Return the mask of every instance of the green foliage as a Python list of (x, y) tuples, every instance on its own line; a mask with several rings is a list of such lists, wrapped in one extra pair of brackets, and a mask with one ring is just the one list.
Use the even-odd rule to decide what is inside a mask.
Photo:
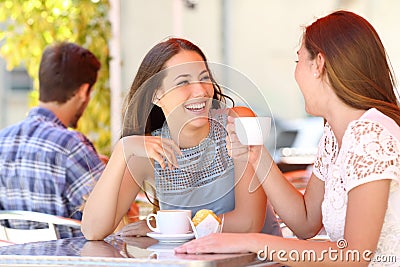
[(34, 83), (34, 89), (30, 96), (30, 106), (38, 105), (38, 69), (42, 51), (48, 45), (60, 41), (67, 41), (74, 42), (92, 51), (99, 59), (102, 65), (96, 85), (92, 94), (92, 99), (79, 123), (78, 130), (87, 135), (94, 143), (99, 152), (106, 155), (110, 155), (110, 100), (109, 75), (109, 53), (108, 42), (111, 35), (111, 27), (108, 18), (109, 2), (105, 0), (0, 0), (0, 23), (4, 29), (0, 34), (0, 54), (7, 62), (7, 68), (12, 69), (21, 65), (25, 66)]

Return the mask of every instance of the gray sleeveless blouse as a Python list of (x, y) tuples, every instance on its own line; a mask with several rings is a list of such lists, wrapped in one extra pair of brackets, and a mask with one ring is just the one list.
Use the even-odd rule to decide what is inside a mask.
[[(234, 190), (234, 164), (226, 148), (226, 133), (225, 129), (227, 117), (226, 109), (210, 110), (209, 120), (210, 124), (210, 130), (208, 136), (198, 145), (194, 147), (182, 149), (182, 156), (177, 156), (179, 168), (171, 170), (167, 166), (164, 171), (158, 162), (155, 161), (155, 184), (157, 196), (159, 200), (161, 209), (191, 209), (193, 216), (199, 209), (211, 209), (217, 214), (222, 214), (234, 209), (235, 205)], [(171, 138), (168, 126), (166, 122), (162, 128), (152, 132), (152, 136), (161, 136), (165, 138)]]

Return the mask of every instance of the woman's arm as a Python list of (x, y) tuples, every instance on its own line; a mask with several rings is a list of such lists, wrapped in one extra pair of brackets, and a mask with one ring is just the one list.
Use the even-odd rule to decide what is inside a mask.
[(135, 199), (145, 179), (153, 177), (154, 171), (152, 161), (155, 160), (159, 162), (163, 168), (167, 167), (164, 158), (168, 159), (168, 165), (173, 166), (176, 162), (175, 154), (181, 154), (179, 147), (170, 139), (163, 138), (152, 136), (128, 136), (119, 140), (103, 173), (89, 196), (84, 208), (82, 222), (82, 231), (85, 237), (90, 240), (98, 240), (104, 238), (115, 230), (122, 218), (127, 212), (131, 204)]
[(362, 184), (350, 190), (348, 194), (348, 202), (346, 214), (346, 219), (344, 233), (344, 237), (348, 244), (348, 249), (357, 249), (362, 251), (369, 250), (375, 252), (381, 232), (388, 204), (390, 185), (391, 180), (386, 179), (384, 180), (379, 180)]
[(103, 173), (88, 198), (83, 211), (82, 224), (82, 231), (86, 239), (91, 240), (100, 240), (111, 234), (118, 225), (124, 215), (128, 210), (130, 205), (134, 200), (139, 190), (139, 187), (130, 176), (127, 166), (123, 149), (122, 138), (117, 144)]
[(250, 162), (252, 167), (255, 171), (256, 175), (271, 203), (275, 210), (293, 232), (300, 238), (309, 238), (318, 233), (322, 226), (322, 219), (321, 206), (324, 193), (324, 183), (315, 177), (311, 177), (306, 190), (304, 196), (285, 178), (264, 146), (249, 146), (240, 144), (237, 136), (235, 132), (234, 120), (233, 116), (228, 118), (227, 130), (229, 135), (227, 144), (230, 155), (238, 161)]
[[(191, 254), (206, 253), (246, 253), (251, 252), (256, 253), (259, 260), (264, 261), (275, 261), (290, 267), (303, 266), (311, 267), (330, 266), (366, 266), (369, 264), (360, 256), (360, 261), (349, 261), (343, 260), (348, 250), (343, 250), (339, 249), (336, 242), (291, 239), (259, 233), (223, 233), (221, 234), (214, 234), (188, 242), (179, 247), (175, 248), (175, 253), (187, 253)], [(340, 259), (340, 255), (345, 255)]]
[(381, 231), (387, 206), (390, 183), (390, 180), (379, 180), (358, 186), (351, 190), (348, 195), (348, 203), (345, 227), (344, 239), (339, 242), (326, 242), (307, 240), (288, 239), (264, 234), (248, 233), (250, 234), (216, 234), (207, 236), (187, 243), (175, 249), (176, 253), (224, 253), (255, 252), (261, 259), (265, 259), (271, 260), (292, 266), (365, 266), (373, 259), (373, 253), (376, 249)]
[[(260, 232), (262, 229), (264, 224), (266, 212), (266, 206), (267, 198), (258, 180), (250, 163), (248, 162), (234, 159), (235, 189), (235, 209), (224, 214), (225, 219), (223, 232)], [(253, 117), (255, 116), (254, 112), (246, 107), (235, 107), (229, 110), (229, 115), (236, 117)]]
[(235, 185), (235, 209), (224, 214), (225, 218), (223, 230), (225, 232), (260, 232), (262, 229), (264, 224), (266, 212), (266, 206), (267, 198), (261, 186), (258, 186), (257, 190), (252, 189), (251, 183), (257, 182), (257, 177), (253, 181), (254, 173), (252, 167), (244, 162), (235, 162), (235, 181), (237, 181)]
[(324, 193), (324, 183), (312, 174), (307, 185), (304, 195), (297, 190), (284, 176), (272, 159), (270, 155), (264, 147), (262, 153), (259, 163), (254, 162), (253, 166), (257, 171), (257, 175), (261, 180), (264, 190), (276, 212), (285, 223), (294, 233), (297, 237), (305, 239), (313, 237), (319, 232), (322, 227), (322, 213), (321, 209)]

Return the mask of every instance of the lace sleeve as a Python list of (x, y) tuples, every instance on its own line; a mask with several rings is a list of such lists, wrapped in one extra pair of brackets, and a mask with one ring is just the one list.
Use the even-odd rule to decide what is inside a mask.
[(324, 127), (324, 131), (323, 135), (319, 141), (318, 150), (314, 164), (313, 168), (313, 172), (319, 180), (325, 181), (328, 174), (329, 167), (332, 163), (337, 154), (337, 143), (335, 139), (334, 135), (328, 123)]
[(346, 181), (346, 186), (348, 191), (357, 186), (368, 182), (383, 179), (393, 179), (398, 181), (400, 176), (400, 145), (398, 140), (387, 130), (383, 127), (380, 123), (368, 120), (355, 121), (351, 126), (347, 137), (343, 139), (343, 144), (342, 149), (346, 148), (346, 152), (344, 161)]

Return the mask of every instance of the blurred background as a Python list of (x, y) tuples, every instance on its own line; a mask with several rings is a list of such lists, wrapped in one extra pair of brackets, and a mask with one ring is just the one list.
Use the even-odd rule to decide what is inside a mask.
[(124, 97), (128, 90), (142, 58), (152, 46), (170, 36), (187, 38), (199, 46), (205, 53), (209, 61), (227, 65), (249, 79), (258, 89), (265, 99), (247, 99), (257, 114), (262, 114), (267, 108), (276, 121), (268, 145), (279, 161), (284, 155), (289, 162), (302, 163), (311, 162), (322, 130), (323, 122), (321, 118), (312, 118), (305, 113), (303, 99), (294, 79), (295, 60), (303, 28), (317, 18), (338, 9), (354, 11), (368, 19), (380, 34), (396, 75), (400, 73), (400, 36), (398, 26), (400, 22), (400, 0), (332, 0), (328, 1), (312, 0), (284, 0), (278, 1), (264, 0), (71, 0), (0, 0), (0, 129), (23, 119), (29, 108), (37, 103), (36, 85), (38, 66), (42, 50), (49, 43), (66, 40), (76, 42), (92, 50), (102, 61), (102, 72), (91, 103), (78, 128), (91, 138), (100, 152), (109, 154), (118, 137), (122, 122), (121, 109)]

